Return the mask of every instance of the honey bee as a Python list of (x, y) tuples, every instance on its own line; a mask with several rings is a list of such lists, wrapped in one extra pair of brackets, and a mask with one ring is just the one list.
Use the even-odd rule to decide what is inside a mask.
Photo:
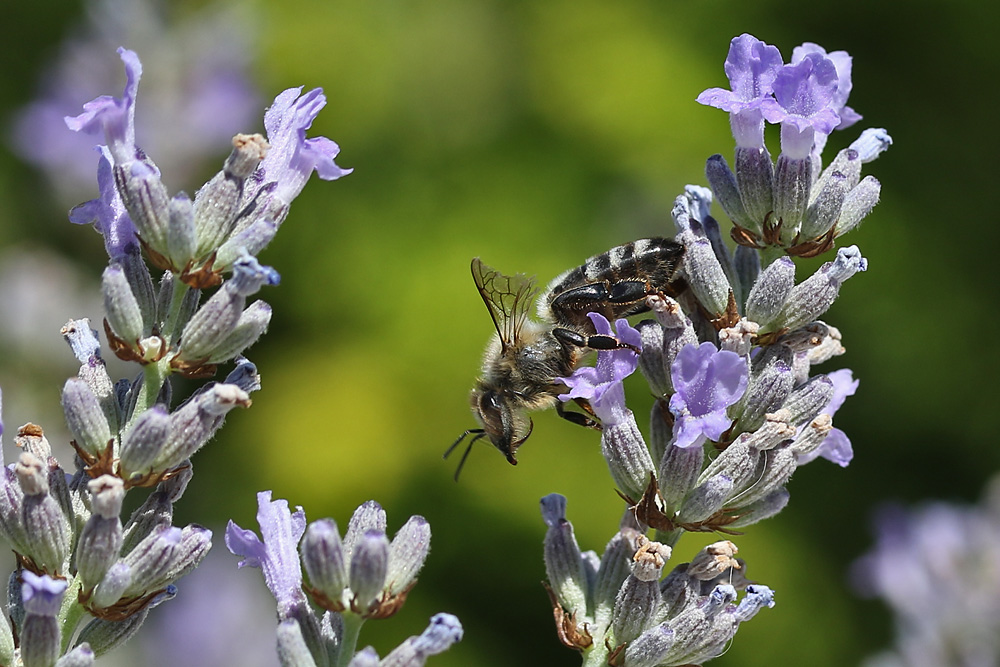
[[(466, 430), (445, 453), (446, 458), (468, 435), (473, 435), (457, 469), (456, 479), (474, 442), (486, 436), (513, 466), (517, 464), (516, 451), (531, 434), (533, 423), (526, 413), (555, 407), (561, 417), (584, 426), (600, 428), (599, 423), (586, 414), (566, 410), (556, 396), (568, 390), (558, 378), (569, 376), (590, 351), (630, 348), (612, 336), (597, 333), (587, 313), (599, 313), (610, 321), (648, 310), (646, 296), (666, 291), (684, 252), (681, 245), (665, 238), (650, 238), (615, 247), (554, 278), (537, 299), (537, 321), (527, 317), (530, 306), (538, 293), (532, 279), (522, 274), (506, 276), (484, 264), (478, 257), (472, 260), (471, 268), (474, 281), (497, 330), (485, 350), (481, 374), (470, 396), (471, 409), (481, 427)], [(585, 410), (590, 408), (584, 401), (577, 401)]]

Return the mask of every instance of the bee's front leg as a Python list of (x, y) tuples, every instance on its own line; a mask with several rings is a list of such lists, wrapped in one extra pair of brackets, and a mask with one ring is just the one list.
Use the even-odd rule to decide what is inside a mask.
[(591, 428), (597, 430), (602, 430), (602, 425), (597, 419), (592, 407), (586, 399), (580, 398), (575, 398), (574, 401), (589, 414), (585, 414), (576, 412), (571, 412), (565, 409), (564, 405), (561, 401), (556, 404), (556, 411), (559, 416), (573, 423), (587, 428)]
[(602, 334), (587, 335), (570, 329), (558, 327), (552, 330), (552, 334), (563, 346), (573, 346), (597, 350), (629, 349), (637, 354), (641, 351), (635, 346), (620, 341), (613, 336)]

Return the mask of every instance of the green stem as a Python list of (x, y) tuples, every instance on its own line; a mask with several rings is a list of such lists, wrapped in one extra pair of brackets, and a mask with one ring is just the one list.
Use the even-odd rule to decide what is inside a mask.
[(761, 270), (763, 270), (777, 259), (785, 255), (785, 250), (781, 246), (770, 245), (760, 250), (760, 254)]
[(609, 652), (605, 644), (601, 641), (595, 639), (594, 644), (583, 652), (582, 667), (607, 667), (607, 663)]
[(358, 638), (361, 627), (364, 623), (364, 619), (359, 615), (346, 611), (341, 613), (343, 621), (342, 634), (338, 651), (336, 667), (346, 667), (351, 661), (354, 656)]
[(74, 577), (69, 580), (69, 584), (64, 594), (61, 607), (58, 616), (62, 637), (62, 653), (66, 652), (76, 633), (76, 629), (85, 613), (84, 607), (78, 602), (78, 595), (82, 585), (79, 577)]
[(177, 330), (181, 307), (184, 299), (190, 288), (186, 283), (182, 283), (175, 274), (170, 306), (164, 322), (163, 332), (161, 332), (168, 347), (172, 344), (179, 333)]

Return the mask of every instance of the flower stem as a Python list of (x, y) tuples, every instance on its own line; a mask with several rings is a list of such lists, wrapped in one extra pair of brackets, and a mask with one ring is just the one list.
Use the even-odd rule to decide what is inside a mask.
[(590, 648), (586, 649), (583, 653), (582, 667), (606, 667), (609, 654), (609, 651), (603, 642), (595, 641)]
[(343, 626), (337, 660), (336, 667), (346, 667), (351, 661), (354, 656), (360, 629), (364, 623), (364, 619), (360, 615), (345, 611), (342, 614)]
[(761, 270), (763, 270), (777, 259), (785, 255), (785, 250), (781, 246), (769, 245), (760, 250), (760, 258)]

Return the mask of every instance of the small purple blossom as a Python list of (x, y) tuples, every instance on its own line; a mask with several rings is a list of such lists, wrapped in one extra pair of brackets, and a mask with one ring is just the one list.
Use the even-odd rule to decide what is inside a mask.
[(815, 133), (830, 134), (842, 121), (834, 106), (838, 85), (838, 73), (833, 61), (817, 53), (807, 53), (800, 62), (783, 66), (774, 81), (774, 98), (765, 100), (761, 104), (762, 113), (768, 122), (782, 124), (782, 152), (792, 159), (803, 159), (808, 157), (813, 147)]
[(306, 138), (305, 133), (319, 112), (326, 104), (326, 98), (321, 88), (316, 88), (301, 96), (302, 87), (288, 89), (279, 94), (265, 113), (264, 121), (269, 147), (267, 155), (259, 166), (260, 186), (273, 182), (277, 183), (275, 196), (285, 203), (290, 203), (301, 191), (314, 169), (322, 180), (334, 180), (352, 172), (354, 169), (342, 169), (333, 161), (339, 152), (338, 144), (325, 137)]
[(718, 440), (732, 422), (725, 410), (740, 399), (747, 387), (749, 374), (746, 361), (734, 352), (718, 350), (713, 343), (705, 342), (697, 346), (690, 343), (679, 352), (671, 367), (671, 376), (676, 393), (670, 399), (669, 408), (675, 419), (673, 430), (674, 443), (677, 447), (686, 448), (700, 445), (705, 439)]
[(851, 78), (852, 68), (852, 57), (845, 51), (828, 52), (818, 44), (806, 42), (793, 50), (791, 61), (794, 64), (799, 62), (811, 53), (819, 54), (832, 62), (835, 66), (838, 77), (837, 89), (832, 101), (832, 107), (840, 115), (841, 121), (834, 129), (845, 129), (860, 120), (862, 116), (846, 104), (853, 86)]
[[(622, 381), (638, 368), (638, 355), (631, 349), (625, 348), (599, 352), (595, 366), (578, 368), (569, 378), (560, 378), (570, 389), (569, 393), (560, 395), (559, 399), (564, 402), (577, 398), (587, 398), (600, 420), (612, 423), (617, 421), (626, 409), (624, 391)], [(614, 333), (607, 319), (598, 313), (587, 313), (594, 325), (598, 335), (617, 336), (619, 341), (640, 348), (641, 344), (641, 335), (635, 328), (631, 327), (625, 319), (616, 320)]]
[(121, 98), (102, 95), (84, 104), (84, 112), (74, 117), (66, 116), (65, 123), (72, 131), (90, 133), (103, 132), (110, 153), (115, 164), (123, 164), (136, 159), (134, 116), (138, 84), (142, 74), (142, 67), (137, 54), (133, 51), (120, 47), (118, 52), (125, 66), (127, 81)]
[(98, 167), (98, 179), (99, 197), (76, 206), (69, 213), (69, 220), (76, 224), (93, 224), (95, 228), (104, 238), (105, 246), (109, 256), (113, 260), (121, 258), (130, 247), (138, 247), (135, 227), (126, 210), (114, 183), (110, 154), (106, 146), (100, 146), (101, 156)]
[[(843, 467), (847, 466), (853, 458), (853, 450), (850, 440), (844, 431), (834, 427), (830, 431), (820, 447), (806, 455), (799, 457), (798, 462), (800, 466), (818, 457), (822, 457)], [(833, 383), (833, 396), (829, 403), (820, 413), (833, 417), (843, 404), (847, 397), (854, 395), (859, 384), (859, 380), (854, 380), (851, 369), (841, 369), (827, 374), (827, 378)]]
[(703, 91), (696, 100), (700, 103), (730, 112), (734, 136), (739, 146), (763, 146), (763, 123), (760, 111), (760, 104), (771, 95), (774, 80), (783, 63), (780, 51), (747, 33), (732, 39), (725, 65), (725, 71), (732, 89), (712, 88)]
[(37, 575), (28, 570), (21, 570), (21, 577), (22, 581), (21, 594), (25, 611), (30, 614), (55, 617), (59, 610), (64, 592), (67, 587), (67, 580), (54, 579), (47, 575)]
[(299, 506), (293, 514), (286, 499), (271, 501), (271, 490), (257, 493), (258, 503), (257, 519), (261, 530), (262, 540), (252, 531), (240, 527), (231, 520), (227, 527), (225, 537), (226, 546), (233, 554), (244, 558), (239, 563), (239, 567), (251, 566), (261, 568), (268, 588), (278, 601), (279, 617), (284, 618), (286, 613), (304, 602), (305, 598), (301, 589), (302, 575), (297, 546), (305, 530), (306, 520), (304, 510)]

